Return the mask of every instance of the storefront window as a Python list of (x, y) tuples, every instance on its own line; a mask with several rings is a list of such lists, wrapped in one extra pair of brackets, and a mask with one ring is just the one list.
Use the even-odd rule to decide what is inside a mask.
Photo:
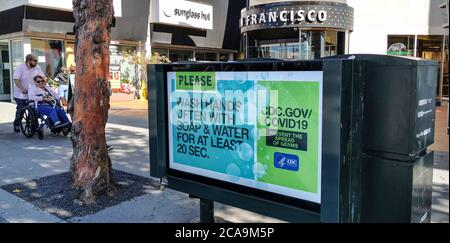
[(311, 31), (311, 54), (310, 52), (311, 58), (309, 59), (317, 59), (321, 58), (325, 56), (325, 32), (323, 31)]
[[(122, 77), (121, 81), (124, 82), (133, 83), (138, 80), (137, 79), (137, 74), (138, 70), (136, 70), (137, 66), (133, 64), (132, 64), (127, 60), (123, 59), (121, 63), (120, 64), (121, 77)], [(137, 48), (134, 46), (127, 46), (122, 45), (118, 46), (119, 53), (132, 53), (136, 52)]]
[(25, 62), (24, 56), (23, 43), (21, 40), (16, 40), (11, 42), (12, 60), (12, 62), (13, 74), (16, 68), (16, 67)]
[[(129, 62), (123, 55), (125, 53), (133, 53), (138, 49), (134, 46), (112, 45), (110, 47), (110, 78), (111, 86), (113, 93), (124, 93), (132, 96), (134, 93), (133, 87), (135, 86), (137, 79), (139, 70), (137, 66)], [(133, 97), (129, 98), (132, 99)]]
[(71, 42), (70, 42), (66, 44), (65, 52), (66, 66), (70, 72), (71, 69), (72, 70), (74, 70), (76, 66), (75, 59), (75, 44)]
[[(449, 98), (449, 55), (449, 37), (447, 36), (444, 38), (446, 39), (445, 44), (444, 58), (443, 69), (443, 75), (442, 88), (443, 94), (442, 96), (446, 98)], [(448, 5), (448, 0), (447, 3)]]
[(170, 61), (174, 62), (187, 61), (191, 61), (193, 58), (193, 51), (185, 50), (173, 50), (171, 49), (169, 53), (169, 57)]
[(424, 59), (433, 60), (437, 62), (439, 66), (438, 78), (437, 83), (438, 83), (437, 96), (440, 98), (444, 97), (448, 97), (448, 45), (443, 46), (446, 41), (444, 41), (444, 36), (434, 35), (430, 36), (418, 36), (417, 45), (417, 56)]
[(230, 61), (230, 53), (219, 53), (219, 61)]
[(287, 33), (285, 34), (291, 36), (291, 38), (286, 39), (260, 39), (265, 36), (270, 38), (270, 35), (260, 35), (258, 36), (260, 40), (250, 38), (242, 43), (247, 46), (246, 54), (248, 58), (273, 58), (280, 59), (303, 60), (311, 60), (318, 59), (323, 57), (344, 54), (340, 50), (344, 43), (339, 43), (338, 32), (336, 31), (327, 31), (301, 30), (295, 29), (295, 32)]
[(161, 56), (166, 56), (167, 58), (168, 54), (168, 49), (164, 49), (154, 48), (152, 50), (153, 55), (157, 53)]
[(152, 48), (152, 52), (153, 54), (157, 53), (161, 56), (168, 57), (171, 62), (188, 61), (219, 61), (217, 60), (223, 61), (227, 61), (231, 58), (229, 53), (220, 53), (212, 51), (198, 50), (186, 50), (172, 49), (156, 48)]
[(63, 54), (63, 45), (64, 47), (63, 41), (55, 40), (43, 40), (31, 39), (31, 52), (38, 57), (39, 62), (38, 64), (44, 72), (48, 78), (53, 78), (60, 72), (60, 68), (64, 65)]
[(300, 60), (310, 60), (311, 44), (310, 42), (311, 38), (310, 36), (311, 32), (312, 31), (301, 31), (299, 35), (300, 35), (300, 52), (299, 57), (300, 55)]
[[(418, 36), (408, 35), (403, 36), (395, 35), (388, 35), (388, 47), (387, 54), (391, 55), (406, 56), (415, 56), (419, 58), (436, 61), (439, 67), (437, 86), (437, 98), (448, 97), (449, 95), (448, 87), (449, 87), (448, 64), (449, 57), (448, 54), (448, 38), (441, 35)], [(416, 37), (417, 39), (417, 47), (416, 44)]]
[(404, 36), (390, 35), (392, 36), (388, 36), (388, 48), (387, 53), (388, 55), (405, 56), (414, 56), (415, 50), (415, 36), (409, 35)]
[(10, 98), (9, 97), (10, 92), (11, 88), (10, 83), (11, 85), (10, 74), (10, 67), (9, 48), (8, 43), (4, 43), (0, 42), (0, 99), (5, 99), (1, 97), (7, 95), (8, 95), (6, 99)]
[(196, 51), (195, 55), (196, 59), (196, 61), (217, 61), (217, 55), (219, 55), (215, 52), (206, 52)]
[(338, 33), (334, 31), (326, 31), (325, 34), (326, 38), (325, 43), (325, 51), (324, 55), (327, 56), (334, 56), (338, 54), (337, 50), (338, 46)]
[[(23, 41), (21, 40), (14, 40), (12, 41), (11, 42), (11, 56), (12, 60), (10, 60), (11, 75), (12, 74), (13, 74), (17, 67), (25, 62), (23, 45)], [(4, 86), (4, 93), (9, 95), (10, 91), (7, 91), (8, 87), (11, 91), (11, 86), (9, 85), (13, 85), (13, 80), (11, 80), (9, 84), (3, 84)]]
[(261, 41), (259, 46), (260, 58), (266, 58), (289, 59), (298, 59), (299, 57), (299, 44), (298, 39), (294, 40), (285, 40), (284, 39), (285, 43), (276, 43), (279, 41)]

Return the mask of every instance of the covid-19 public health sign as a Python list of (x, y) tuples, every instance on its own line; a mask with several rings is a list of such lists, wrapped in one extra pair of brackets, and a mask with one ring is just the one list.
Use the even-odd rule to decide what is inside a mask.
[(167, 76), (169, 97), (169, 138), (170, 168), (176, 170), (274, 193), (317, 203), (321, 201), (321, 180), (323, 73), (313, 71), (309, 72), (169, 72)]

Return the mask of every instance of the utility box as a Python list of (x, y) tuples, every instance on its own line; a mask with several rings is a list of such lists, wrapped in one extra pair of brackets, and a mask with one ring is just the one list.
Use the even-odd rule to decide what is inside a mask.
[(358, 67), (364, 62), (364, 101), (362, 174), (362, 222), (382, 222), (399, 223), (403, 222), (426, 223), (431, 221), (432, 189), (434, 153), (428, 153), (427, 148), (434, 143), (435, 133), (436, 101), (436, 80), (438, 72), (438, 65), (433, 61), (411, 58), (402, 58), (390, 56), (366, 55), (347, 56), (353, 58)]
[(427, 154), (426, 149), (433, 141), (430, 137), (434, 132), (434, 106), (428, 103), (429, 96), (435, 89), (433, 64), (417, 60), (383, 56), (357, 55), (310, 61), (272, 61), (197, 63), (149, 65), (149, 117), (151, 176), (166, 180), (168, 187), (205, 200), (215, 201), (291, 222), (427, 222), (429, 217), (433, 154)]
[(363, 163), (363, 184), (362, 193), (363, 201), (362, 222), (389, 223), (400, 223), (404, 222), (421, 223), (431, 223), (432, 189), (434, 154), (431, 152), (410, 162), (399, 161), (379, 158), (370, 156), (366, 156)]
[(424, 153), (430, 145), (434, 143), (435, 132), (436, 96), (436, 83), (438, 66), (434, 61), (386, 56), (368, 55), (357, 55), (355, 61), (364, 62), (366, 70), (364, 100), (365, 105), (364, 114), (364, 150), (378, 154), (383, 157), (409, 161)]

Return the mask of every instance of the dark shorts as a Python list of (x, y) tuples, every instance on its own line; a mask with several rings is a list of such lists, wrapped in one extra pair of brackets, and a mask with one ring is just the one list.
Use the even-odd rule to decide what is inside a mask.
[(28, 100), (24, 99), (22, 99), (14, 98), (15, 101), (17, 105), (16, 110), (16, 114), (14, 122), (14, 126), (19, 126), (20, 124), (20, 113), (22, 109), (28, 105)]

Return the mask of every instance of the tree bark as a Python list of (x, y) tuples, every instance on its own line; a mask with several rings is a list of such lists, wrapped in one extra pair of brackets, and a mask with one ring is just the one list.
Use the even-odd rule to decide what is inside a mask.
[(73, 0), (73, 10), (75, 21), (76, 42), (75, 49), (77, 66), (76, 70), (77, 80), (73, 100), (73, 134), (72, 138), (73, 154), (71, 161), (71, 173), (74, 187), (83, 190), (82, 198), (85, 203), (95, 203), (95, 196), (106, 192), (110, 195), (114, 193), (114, 185), (112, 179), (112, 169), (106, 146), (105, 127), (107, 122), (110, 100), (108, 83), (110, 59), (109, 50), (111, 30), (114, 13), (112, 0)]

